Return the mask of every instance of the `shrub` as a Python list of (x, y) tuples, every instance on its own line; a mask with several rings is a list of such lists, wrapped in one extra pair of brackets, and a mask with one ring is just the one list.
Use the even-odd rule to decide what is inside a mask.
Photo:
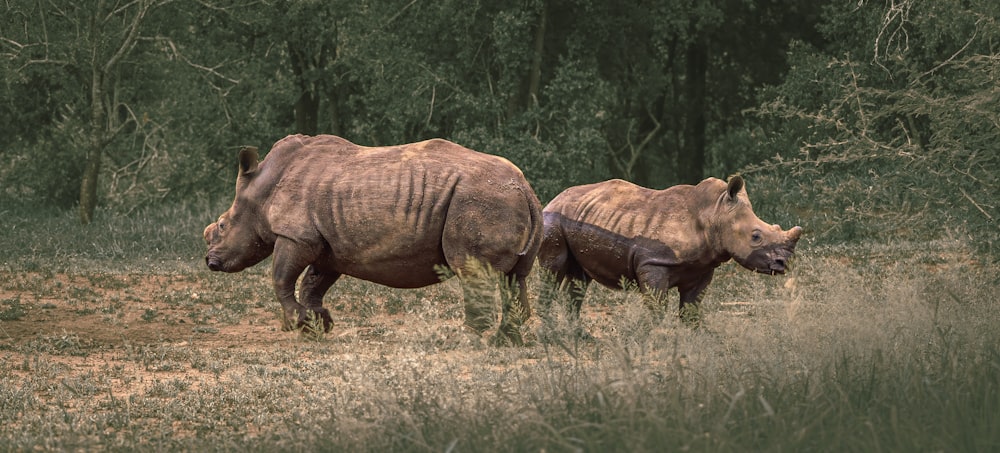
[[(760, 148), (774, 157), (764, 163), (746, 165), (740, 172), (751, 176), (757, 200), (765, 199), (761, 206), (792, 206), (790, 215), (802, 221), (812, 237), (822, 240), (848, 240), (860, 238), (896, 238), (927, 239), (966, 235), (981, 249), (995, 254), (1000, 210), (991, 191), (1000, 185), (1000, 154), (994, 151), (1000, 135), (1000, 93), (993, 88), (1000, 61), (989, 40), (997, 38), (997, 23), (982, 11), (959, 9), (938, 20), (909, 12), (904, 17), (868, 6), (855, 12), (838, 12), (830, 14), (885, 16), (882, 27), (871, 39), (876, 43), (870, 54), (860, 55), (849, 53), (833, 56), (801, 44), (793, 47), (789, 57), (793, 68), (785, 82), (764, 92), (762, 105), (755, 111), (754, 135)], [(950, 37), (943, 28), (968, 16), (980, 17), (969, 31)], [(928, 55), (921, 50), (930, 43), (948, 50), (937, 55)], [(908, 7), (934, 9), (919, 2), (904, 2)], [(887, 43), (889, 39), (901, 40), (899, 33), (906, 33), (907, 43)]]

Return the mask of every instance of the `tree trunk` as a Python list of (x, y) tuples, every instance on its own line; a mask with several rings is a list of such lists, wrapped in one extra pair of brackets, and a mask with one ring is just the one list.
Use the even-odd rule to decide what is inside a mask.
[(318, 128), (318, 116), (319, 104), (318, 99), (315, 94), (309, 91), (303, 91), (295, 104), (294, 108), (296, 128), (296, 132), (308, 135), (316, 135)]
[(341, 97), (339, 87), (333, 86), (328, 91), (328, 106), (330, 122), (329, 123), (329, 133), (339, 136), (343, 136), (343, 119), (340, 112), (339, 105), (339, 100)]
[(315, 135), (318, 130), (319, 104), (319, 97), (316, 89), (316, 85), (308, 80), (310, 69), (316, 69), (310, 67), (309, 56), (295, 44), (289, 41), (287, 44), (289, 52), (291, 67), (296, 78), (300, 93), (294, 105), (294, 112), (296, 132), (308, 135)]
[(91, 223), (97, 203), (97, 190), (103, 155), (104, 146), (108, 143), (105, 138), (107, 132), (105, 131), (107, 114), (102, 103), (104, 92), (102, 85), (104, 78), (100, 70), (95, 62), (92, 74), (91, 101), (91, 116), (88, 134), (85, 166), (81, 181), (79, 204), (80, 222), (85, 225)]
[[(97, 190), (104, 144), (103, 136), (106, 125), (106, 113), (103, 105), (104, 91), (104, 75), (101, 65), (98, 61), (100, 36), (97, 13), (90, 17), (90, 25), (89, 36), (91, 49), (91, 60), (90, 121), (88, 133), (85, 167), (81, 182), (79, 200), (79, 213), (81, 223), (85, 225), (91, 223), (97, 202)], [(101, 2), (99, 9), (104, 6)]]
[[(113, 102), (116, 82), (115, 69), (118, 65), (133, 49), (136, 42), (139, 38), (139, 30), (147, 12), (158, 4), (152, 0), (135, 1), (117, 11), (128, 17), (126, 10), (134, 6), (135, 11), (124, 31), (125, 35), (120, 43), (109, 39), (112, 33), (105, 33), (105, 24), (114, 23), (108, 19), (116, 13), (109, 12), (106, 1), (100, 0), (92, 11), (89, 20), (86, 41), (88, 46), (91, 74), (90, 111), (90, 122), (88, 131), (85, 169), (81, 180), (79, 204), (79, 212), (81, 223), (86, 225), (92, 221), (97, 202), (97, 191), (104, 150), (128, 120), (123, 123), (110, 116), (116, 107)], [(117, 4), (112, 10), (118, 8)]]
[(547, 7), (543, 1), (534, 42), (534, 51), (532, 61), (532, 66), (529, 81), (528, 97), (526, 101), (526, 105), (536, 105), (538, 102), (538, 97), (540, 88), (541, 70), (543, 59), (545, 32), (546, 33), (547, 12)]
[(678, 174), (682, 183), (697, 184), (704, 176), (705, 154), (705, 133), (706, 127), (705, 108), (708, 47), (707, 39), (702, 35), (697, 37), (689, 45), (686, 52), (686, 76), (685, 85), (686, 109), (683, 147), (678, 156)]
[(81, 183), (79, 205), (80, 222), (85, 225), (91, 223), (97, 202), (97, 194), (98, 178), (100, 171), (103, 152), (99, 146), (92, 144), (87, 151), (85, 168)]
[[(663, 161), (674, 164), (679, 162), (679, 155), (683, 152), (682, 148), (684, 140), (682, 131), (684, 130), (683, 90), (677, 56), (681, 45), (679, 36), (674, 36), (668, 42), (667, 60), (665, 66), (665, 71), (669, 76), (669, 85), (664, 97), (664, 104), (662, 105), (663, 121), (667, 124), (668, 130), (666, 140), (668, 145), (663, 147)], [(673, 171), (669, 176), (668, 185), (678, 184), (680, 179), (679, 169), (673, 164)]]
[(517, 91), (508, 98), (506, 111), (508, 119), (532, 106), (537, 104), (540, 89), (542, 65), (544, 58), (544, 44), (547, 22), (547, 6), (543, 0), (534, 37), (531, 64), (527, 77), (522, 77), (518, 85)]

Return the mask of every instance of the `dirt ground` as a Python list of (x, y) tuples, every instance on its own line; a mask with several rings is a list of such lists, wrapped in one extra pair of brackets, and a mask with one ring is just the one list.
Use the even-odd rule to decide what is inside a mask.
[[(7, 320), (0, 322), (0, 348), (8, 350), (35, 339), (70, 334), (77, 335), (91, 350), (111, 345), (118, 347), (124, 342), (142, 344), (177, 341), (194, 341), (206, 348), (240, 344), (244, 347), (251, 347), (256, 344), (269, 344), (289, 334), (279, 331), (275, 312), (267, 312), (263, 309), (251, 309), (238, 324), (211, 323), (199, 326), (189, 320), (185, 309), (165, 302), (161, 296), (165, 293), (186, 293), (195, 301), (204, 290), (201, 285), (184, 278), (158, 275), (128, 275), (128, 286), (124, 288), (106, 289), (92, 283), (82, 276), (62, 275), (50, 277), (64, 288), (88, 288), (94, 292), (89, 298), (100, 300), (126, 300), (111, 316), (100, 309), (83, 309), (80, 303), (56, 292), (35, 298), (9, 289), (0, 290), (0, 301), (19, 297), (24, 315), (15, 320)], [(156, 312), (156, 316), (143, 319), (143, 314)], [(16, 277), (0, 274), (0, 278), (7, 279)]]
[[(218, 378), (210, 370), (193, 366), (188, 358), (173, 362), (155, 360), (156, 351), (206, 356), (220, 349), (243, 355), (258, 354), (262, 357), (303, 341), (302, 333), (281, 331), (278, 304), (260, 276), (226, 276), (225, 282), (239, 286), (256, 285), (249, 297), (224, 294), (217, 281), (185, 274), (52, 274), (43, 272), (0, 272), (0, 359), (7, 364), (0, 372), (27, 380), (40, 369), (54, 370), (67, 386), (67, 378), (114, 370), (108, 377), (114, 397), (145, 394), (154, 383), (180, 378), (189, 382), (209, 382)], [(444, 288), (421, 296), (435, 307), (426, 317), (403, 313), (391, 314), (379, 308), (360, 315), (358, 307), (339, 307), (327, 302), (336, 323), (324, 339), (335, 349), (359, 351), (355, 344), (377, 345), (365, 351), (390, 351), (412, 341), (437, 344), (446, 355), (483, 347), (485, 340), (475, 345), (462, 327), (461, 300), (447, 301), (453, 289)], [(606, 307), (590, 305), (582, 313), (589, 323), (611, 315)], [(739, 316), (745, 307), (740, 302), (724, 303), (721, 308)], [(240, 302), (237, 315), (225, 304)]]
[[(185, 308), (167, 302), (162, 296), (167, 293), (188, 295), (197, 299), (203, 287), (184, 278), (158, 275), (128, 276), (110, 289), (94, 284), (84, 276), (0, 273), (0, 278), (6, 282), (43, 280), (52, 290), (39, 291), (10, 289), (13, 285), (6, 283), (0, 291), (0, 301), (20, 301), (16, 311), (9, 303), (1, 307), (9, 313), (0, 323), (0, 355), (11, 368), (3, 371), (28, 379), (30, 373), (42, 366), (37, 361), (44, 361), (45, 369), (57, 369), (65, 378), (84, 373), (97, 373), (114, 368), (123, 379), (112, 378), (112, 393), (118, 397), (144, 393), (156, 381), (201, 372), (187, 367), (171, 370), (146, 366), (129, 357), (128, 349), (164, 344), (206, 350), (237, 346), (251, 350), (269, 347), (288, 338), (289, 333), (279, 331), (274, 314), (262, 309), (253, 309), (236, 324), (211, 323), (195, 324), (187, 315)], [(73, 291), (86, 293), (87, 303), (71, 296)], [(104, 301), (122, 301), (114, 309)]]
[[(285, 345), (303, 341), (299, 333), (281, 331), (278, 316), (278, 303), (271, 299), (242, 304), (239, 315), (232, 315), (216, 301), (207, 303), (198, 299), (212, 296), (205, 283), (184, 275), (150, 275), (138, 274), (106, 276), (96, 283), (91, 276), (0, 272), (0, 295), (2, 318), (0, 322), (0, 359), (7, 364), (2, 372), (25, 378), (40, 367), (58, 370), (62, 377), (113, 370), (112, 391), (116, 397), (145, 393), (154, 383), (177, 378), (195, 382), (212, 377), (210, 371), (200, 370), (183, 363), (172, 367), (159, 366), (137, 356), (135, 351), (155, 349), (207, 352), (220, 349), (239, 348), (239, 354), (266, 354)], [(387, 343), (407, 337), (406, 329), (414, 328), (402, 314), (375, 313), (362, 321), (348, 310), (333, 313), (336, 325), (326, 338), (335, 342), (357, 341)], [(440, 319), (440, 332), (461, 332), (460, 320)], [(38, 289), (43, 283), (48, 289)]]

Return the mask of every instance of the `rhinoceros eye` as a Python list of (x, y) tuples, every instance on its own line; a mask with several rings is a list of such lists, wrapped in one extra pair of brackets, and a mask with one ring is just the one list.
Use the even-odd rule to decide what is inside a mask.
[(752, 233), (751, 239), (753, 244), (758, 244), (763, 240), (762, 235), (760, 231), (755, 229)]
[(225, 223), (220, 221), (219, 223), (218, 221), (218, 228), (220, 232), (224, 230), (225, 228)]

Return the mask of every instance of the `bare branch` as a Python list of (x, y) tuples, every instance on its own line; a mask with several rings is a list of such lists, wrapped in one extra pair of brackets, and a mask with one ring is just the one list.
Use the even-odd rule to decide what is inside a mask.
[[(896, 0), (888, 0), (889, 7), (884, 16), (883, 21), (874, 42), (873, 62), (887, 72), (891, 72), (880, 62), (886, 57), (880, 56), (883, 39), (887, 53), (890, 46), (894, 44), (900, 48), (899, 40), (902, 39), (902, 46), (904, 53), (908, 48), (908, 34), (904, 25), (909, 22), (909, 15), (912, 4), (912, 0), (901, 0), (898, 4)], [(894, 28), (890, 29), (893, 24), (896, 24)]]
[(129, 28), (128, 33), (115, 53), (108, 59), (103, 68), (104, 73), (110, 72), (124, 56), (128, 54), (135, 45), (139, 34), (139, 30), (147, 12), (157, 3), (150, 0), (142, 0)]
[(647, 104), (646, 109), (648, 117), (654, 124), (654, 128), (645, 136), (638, 146), (640, 152), (648, 145), (650, 141), (654, 138), (661, 128), (661, 123), (656, 117)]
[(393, 22), (398, 18), (408, 9), (415, 4), (419, 0), (412, 0), (411, 2), (404, 6), (395, 14), (386, 21), (380, 28), (385, 28)]
[[(630, 121), (628, 129), (626, 133), (626, 144), (621, 147), (617, 152), (612, 151), (613, 162), (626, 179), (632, 180), (633, 176), (633, 170), (648, 145), (656, 136), (662, 127), (661, 123), (652, 112), (649, 105), (646, 105), (646, 112), (650, 121), (652, 121), (654, 125), (653, 129), (646, 133), (642, 139), (637, 145), (632, 142), (633, 134), (634, 121)], [(629, 155), (626, 162), (617, 155), (626, 149), (627, 147), (629, 151)]]
[(235, 85), (239, 84), (240, 80), (229, 77), (217, 71), (225, 64), (219, 64), (213, 67), (208, 67), (194, 62), (187, 58), (183, 53), (179, 51), (173, 40), (167, 37), (158, 36), (153, 38), (143, 38), (146, 39), (151, 39), (166, 44), (170, 49), (172, 55), (191, 67)]
[(963, 188), (959, 187), (959, 189), (964, 197), (980, 211), (988, 220), (992, 221), (993, 217), (985, 210), (970, 196), (968, 194)]
[(977, 21), (975, 30), (969, 40), (957, 51), (947, 59), (931, 69), (914, 78), (910, 85), (916, 84), (922, 78), (935, 72), (950, 63), (967, 49), (973, 42), (977, 38), (979, 30), (979, 25), (980, 21)]
[(197, 0), (196, 3), (207, 9), (209, 9), (228, 14), (230, 14), (230, 12), (227, 8), (221, 7), (211, 2), (206, 1), (202, 0)]
[(429, 128), (433, 114), (435, 101), (436, 97), (436, 86), (432, 86), (432, 90), (430, 102), (429, 107), (428, 115), (425, 122), (425, 127)]
[[(107, 109), (109, 113), (107, 129), (109, 138), (108, 137), (108, 143), (129, 125), (132, 124), (140, 125), (139, 120), (135, 113), (128, 104), (116, 102), (113, 107), (108, 107)], [(128, 114), (128, 118), (116, 125), (114, 125), (116, 114), (119, 108), (124, 108)]]
[(105, 21), (109, 20), (116, 15), (121, 13), (130, 8), (134, 5), (140, 2), (142, 0), (134, 0), (127, 3), (109, 12), (107, 16), (105, 17)]
[(0, 43), (6, 43), (7, 45), (15, 50), (9, 53), (7, 52), (3, 53), (3, 55), (9, 55), (13, 57), (20, 53), (20, 51), (24, 49), (26, 45), (17, 42), (11, 39), (6, 37), (0, 36)]

